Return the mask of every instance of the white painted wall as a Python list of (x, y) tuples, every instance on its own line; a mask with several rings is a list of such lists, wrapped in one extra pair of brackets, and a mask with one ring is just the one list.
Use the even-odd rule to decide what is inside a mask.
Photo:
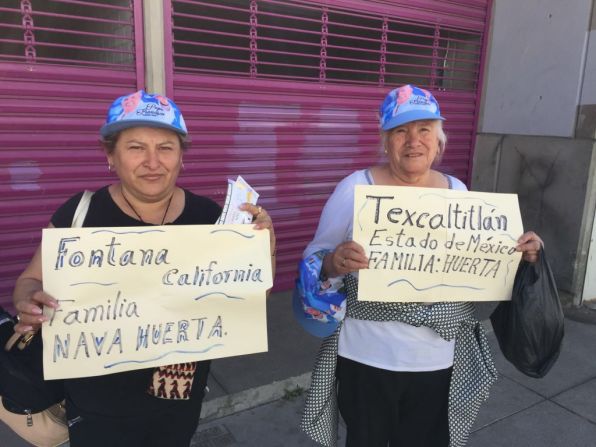
[[(571, 137), (574, 133), (577, 109), (582, 91), (583, 71), (589, 33), (592, 0), (494, 0), (494, 6), (491, 41), (489, 45), (488, 66), (486, 71), (483, 113), (479, 131), (485, 133), (514, 134)], [(596, 83), (592, 83), (592, 87), (583, 88), (586, 100), (596, 94)], [(590, 64), (596, 64), (592, 56)]]
[(596, 302), (596, 213), (595, 211), (594, 224), (592, 228), (592, 233), (586, 268), (586, 275), (584, 285), (583, 296), (582, 298), (584, 302), (589, 301)]
[(588, 39), (586, 59), (584, 74), (584, 80), (582, 89), (582, 93), (580, 101), (581, 104), (596, 104), (596, 30), (592, 30), (588, 35)]
[[(583, 302), (589, 301), (596, 304), (596, 206), (592, 205), (596, 202), (596, 157), (593, 157), (591, 170), (592, 174), (589, 178), (592, 181), (587, 190), (589, 195), (586, 204), (586, 209), (589, 209), (589, 203), (594, 207), (594, 217), (592, 220), (592, 231), (590, 239), (588, 243), (588, 253), (587, 257), (583, 291), (581, 298)], [(581, 99), (581, 104), (586, 105), (596, 104), (596, 4), (592, 8), (591, 29), (588, 38), (585, 67), (584, 72), (584, 80)]]

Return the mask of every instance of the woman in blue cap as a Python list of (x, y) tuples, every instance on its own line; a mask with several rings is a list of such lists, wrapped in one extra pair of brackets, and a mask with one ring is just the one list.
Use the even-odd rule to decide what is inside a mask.
[[(176, 185), (186, 147), (187, 130), (183, 117), (175, 103), (163, 96), (148, 94), (143, 90), (118, 98), (109, 109), (106, 121), (100, 131), (109, 171), (116, 174), (119, 180), (93, 193), (83, 227), (115, 227), (165, 225), (214, 224), (221, 213), (221, 207), (210, 199), (196, 195)], [(140, 446), (172, 446), (187, 447), (197, 427), (209, 369), (209, 360), (93, 377), (64, 380), (66, 407), (71, 447)], [(41, 255), (39, 248), (29, 265), (17, 280), (13, 300), (20, 320), (14, 330), (21, 333), (38, 329), (47, 318), (41, 312), (42, 305), (57, 308), (57, 300), (43, 292)], [(70, 227), (83, 193), (79, 193), (68, 200), (52, 215), (50, 227)], [(255, 227), (270, 230), (271, 250), (276, 246), (272, 222), (266, 211), (259, 206), (244, 204), (243, 209), (252, 214)]]
[[(312, 376), (312, 382), (302, 420), (302, 428), (314, 439), (327, 446), (336, 446), (338, 409), (347, 425), (347, 447), (384, 447), (388, 446), (429, 447), (464, 446), (479, 407), (496, 376), (486, 339), (469, 303), (435, 303), (429, 306), (416, 303), (378, 303), (357, 301), (357, 271), (368, 267), (368, 260), (362, 247), (351, 239), (355, 185), (391, 185), (466, 190), (466, 186), (456, 178), (433, 169), (445, 151), (446, 139), (438, 102), (429, 91), (410, 85), (406, 85), (389, 92), (380, 108), (381, 137), (386, 158), (383, 164), (354, 172), (339, 183), (324, 207), (315, 236), (304, 252), (305, 263), (314, 279), (343, 277), (347, 298), (346, 315), (338, 329), (323, 341)], [(526, 261), (535, 262), (541, 247), (541, 239), (531, 231), (519, 237), (517, 249)]]

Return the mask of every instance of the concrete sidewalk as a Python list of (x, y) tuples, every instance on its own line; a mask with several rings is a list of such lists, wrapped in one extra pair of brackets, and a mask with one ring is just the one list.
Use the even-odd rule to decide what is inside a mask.
[[(488, 334), (500, 378), (491, 390), (490, 399), (482, 406), (467, 447), (596, 447), (596, 311), (591, 315), (580, 315), (582, 322), (566, 319), (566, 333), (561, 354), (557, 363), (544, 379), (533, 379), (523, 375), (505, 360), (500, 351), (487, 319), (495, 304), (478, 305), (478, 318), (488, 324)], [(222, 389), (216, 388), (215, 393), (220, 393), (225, 389), (234, 390), (252, 381), (255, 386), (247, 388), (243, 391), (211, 396), (206, 402), (204, 416), (192, 442), (192, 447), (256, 446), (261, 447), (317, 446), (298, 427), (309, 377), (309, 371), (318, 349), (319, 340), (307, 334), (293, 321), (289, 294), (277, 294), (270, 297), (270, 348), (269, 353), (214, 362), (213, 379)], [(345, 429), (340, 426), (339, 445), (345, 443)], [(269, 382), (258, 383), (269, 376)]]
[[(310, 371), (319, 347), (320, 340), (305, 333), (293, 319), (290, 293), (277, 293), (268, 298), (269, 351), (265, 353), (214, 361), (209, 382), (210, 391), (206, 398), (201, 422), (191, 444), (194, 447), (233, 447), (238, 446), (273, 447), (316, 446), (298, 427), (306, 390), (310, 382)], [(490, 398), (482, 407), (467, 447), (532, 447), (536, 446), (563, 447), (596, 447), (596, 312), (578, 316), (587, 323), (566, 319), (566, 333), (562, 353), (556, 365), (544, 379), (531, 379), (518, 372), (502, 357), (491, 330), (489, 338), (501, 378), (491, 390)], [(28, 445), (0, 425), (0, 447), (24, 447)], [(494, 305), (485, 303), (479, 307), (478, 317), (485, 322)], [(341, 426), (339, 445), (343, 445), (345, 438), (344, 430)]]

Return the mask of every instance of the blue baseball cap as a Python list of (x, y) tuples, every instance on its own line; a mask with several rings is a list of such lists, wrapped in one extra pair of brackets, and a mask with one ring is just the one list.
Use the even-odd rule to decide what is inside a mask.
[(105, 138), (113, 134), (132, 127), (154, 127), (168, 129), (173, 131), (183, 136), (188, 134), (185, 122), (179, 109), (173, 101), (163, 96), (155, 94), (149, 94), (142, 90), (137, 91), (137, 92), (117, 98), (109, 108), (106, 121), (100, 130), (101, 137)]
[(446, 120), (440, 114), (439, 104), (432, 94), (428, 91), (412, 85), (408, 84), (395, 89), (388, 93), (380, 107), (380, 127), (385, 131), (410, 122), (420, 120)]

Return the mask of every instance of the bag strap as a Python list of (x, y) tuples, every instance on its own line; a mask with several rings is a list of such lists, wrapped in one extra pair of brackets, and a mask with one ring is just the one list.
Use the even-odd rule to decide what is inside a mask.
[(17, 349), (22, 350), (26, 348), (30, 343), (37, 332), (38, 331), (29, 331), (29, 332), (22, 334), (14, 332), (11, 337), (7, 341), (4, 347), (5, 352), (9, 352), (16, 346)]
[(71, 227), (74, 228), (78, 228), (82, 227), (90, 204), (91, 199), (94, 193), (91, 191), (85, 190), (75, 211), (72, 222)]

